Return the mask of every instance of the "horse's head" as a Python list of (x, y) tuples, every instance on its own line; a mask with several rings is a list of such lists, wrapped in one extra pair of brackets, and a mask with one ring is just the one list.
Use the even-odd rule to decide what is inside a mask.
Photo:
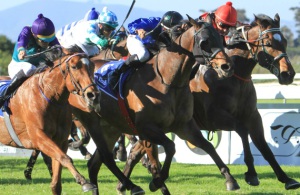
[(289, 59), (286, 53), (287, 41), (283, 35), (280, 30), (280, 18), (278, 14), (275, 15), (274, 20), (269, 17), (262, 14), (255, 16), (255, 20), (252, 25), (254, 25), (244, 36), (248, 41), (251, 48), (250, 52), (253, 58), (258, 61), (261, 66), (267, 69), (272, 73), (278, 78), (280, 84), (288, 84), (292, 83), (295, 75), (295, 72)]
[(67, 89), (70, 93), (78, 95), (82, 97), (90, 111), (93, 110), (100, 111), (100, 103), (99, 101), (100, 93), (96, 87), (94, 81), (93, 83), (93, 78), (94, 64), (91, 62), (86, 54), (84, 54), (80, 48), (76, 46), (73, 47), (68, 49), (63, 49), (64, 55), (62, 59), (58, 60), (59, 64), (54, 65), (53, 69), (54, 67), (59, 66), (65, 80)]
[(229, 77), (233, 75), (232, 61), (225, 52), (223, 42), (222, 44), (222, 39), (220, 35), (217, 31), (211, 24), (211, 22), (196, 22), (195, 20), (188, 16), (189, 21), (194, 26), (189, 30), (194, 29), (194, 39), (195, 41), (194, 46), (193, 53), (196, 58), (198, 57), (202, 58), (201, 65), (203, 63), (209, 67), (214, 69), (218, 75), (219, 78)]

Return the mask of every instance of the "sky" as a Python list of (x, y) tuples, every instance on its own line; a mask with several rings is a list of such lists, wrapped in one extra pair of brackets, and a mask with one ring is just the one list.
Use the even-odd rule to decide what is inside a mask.
[[(188, 14), (194, 17), (198, 16), (200, 12), (198, 11), (201, 9), (211, 11), (224, 4), (228, 1), (226, 0), (178, 0), (135, 0), (135, 7), (138, 7), (154, 11), (164, 11), (164, 12), (172, 10), (177, 11), (183, 15)], [(233, 6), (237, 9), (246, 9), (246, 15), (250, 20), (254, 19), (253, 14), (259, 14), (263, 13), (273, 18), (277, 12), (282, 20), (294, 20), (294, 12), (288, 9), (296, 6), (300, 7), (300, 0), (240, 0), (232, 0)], [(99, 8), (95, 8), (99, 11), (105, 5), (109, 6), (111, 4), (127, 5), (128, 9), (133, 1), (134, 0), (68, 0), (70, 1), (91, 2), (99, 4)], [(1, 0), (0, 11), (16, 6), (29, 1), (43, 1), (41, 0)]]

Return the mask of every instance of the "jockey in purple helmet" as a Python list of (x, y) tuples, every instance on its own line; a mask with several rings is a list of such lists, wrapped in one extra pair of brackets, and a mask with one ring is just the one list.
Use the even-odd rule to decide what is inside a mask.
[(31, 55), (42, 51), (51, 46), (60, 45), (55, 35), (55, 28), (53, 22), (49, 19), (43, 16), (43, 14), (39, 14), (37, 19), (33, 22), (32, 26), (24, 26), (18, 37), (17, 43), (15, 45), (11, 62), (8, 66), (8, 71), (9, 75), (12, 79), (10, 84), (4, 93), (0, 98), (0, 106), (1, 108), (4, 102), (9, 96), (13, 92), (30, 76), (34, 73), (37, 66), (44, 60), (38, 56), (34, 58), (27, 59), (23, 58), (27, 55)]

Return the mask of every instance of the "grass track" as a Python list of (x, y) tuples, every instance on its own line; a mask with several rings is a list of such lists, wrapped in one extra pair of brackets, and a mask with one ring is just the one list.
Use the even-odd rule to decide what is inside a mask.
[[(284, 185), (277, 180), (272, 170), (269, 166), (256, 166), (261, 184), (256, 187), (249, 186), (244, 180), (244, 173), (247, 168), (243, 165), (229, 165), (231, 172), (238, 182), (241, 188), (240, 190), (232, 192), (227, 192), (224, 184), (225, 180), (215, 165), (203, 165), (187, 164), (173, 163), (170, 172), (170, 177), (166, 183), (172, 195), (196, 195), (203, 194), (208, 195), (231, 194), (272, 195), (291, 194), (293, 195), (300, 194), (300, 189), (289, 191), (284, 190)], [(38, 159), (37, 163), (32, 174), (33, 181), (26, 181), (23, 175), (23, 171), (28, 159), (22, 158), (4, 157), (0, 157), (0, 195), (38, 195), (51, 194), (50, 187), (50, 177), (46, 167), (43, 163), (42, 159)], [(103, 166), (98, 177), (100, 190), (100, 194), (105, 195), (116, 195), (115, 189), (117, 181), (115, 177), (111, 174), (105, 166)], [(153, 193), (149, 191), (148, 186), (151, 176), (142, 165), (138, 164), (132, 174), (132, 181), (141, 186), (146, 192), (146, 194), (152, 194), (156, 195), (161, 194), (160, 191)], [(92, 193), (83, 193), (80, 186), (76, 184), (74, 179), (68, 171), (64, 167), (62, 176), (63, 184), (63, 195), (87, 195)], [(282, 166), (288, 175), (300, 182), (300, 168), (296, 166)], [(77, 168), (86, 178), (88, 177), (86, 165), (87, 161), (81, 160), (75, 160), (74, 163)], [(125, 164), (119, 162), (117, 164), (121, 169)]]

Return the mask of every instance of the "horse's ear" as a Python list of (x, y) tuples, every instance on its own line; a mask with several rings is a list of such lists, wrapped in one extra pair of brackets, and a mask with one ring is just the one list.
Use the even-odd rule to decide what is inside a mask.
[(194, 26), (197, 27), (199, 27), (199, 24), (196, 22), (197, 21), (192, 18), (187, 14), (186, 14), (190, 23)]
[(208, 14), (206, 18), (206, 22), (210, 24), (212, 24), (212, 19), (211, 14)]
[(253, 14), (255, 19), (253, 20), (258, 24), (260, 24), (260, 21), (258, 17), (254, 14)]
[(274, 21), (277, 26), (280, 27), (280, 17), (278, 13), (276, 13), (274, 17)]

